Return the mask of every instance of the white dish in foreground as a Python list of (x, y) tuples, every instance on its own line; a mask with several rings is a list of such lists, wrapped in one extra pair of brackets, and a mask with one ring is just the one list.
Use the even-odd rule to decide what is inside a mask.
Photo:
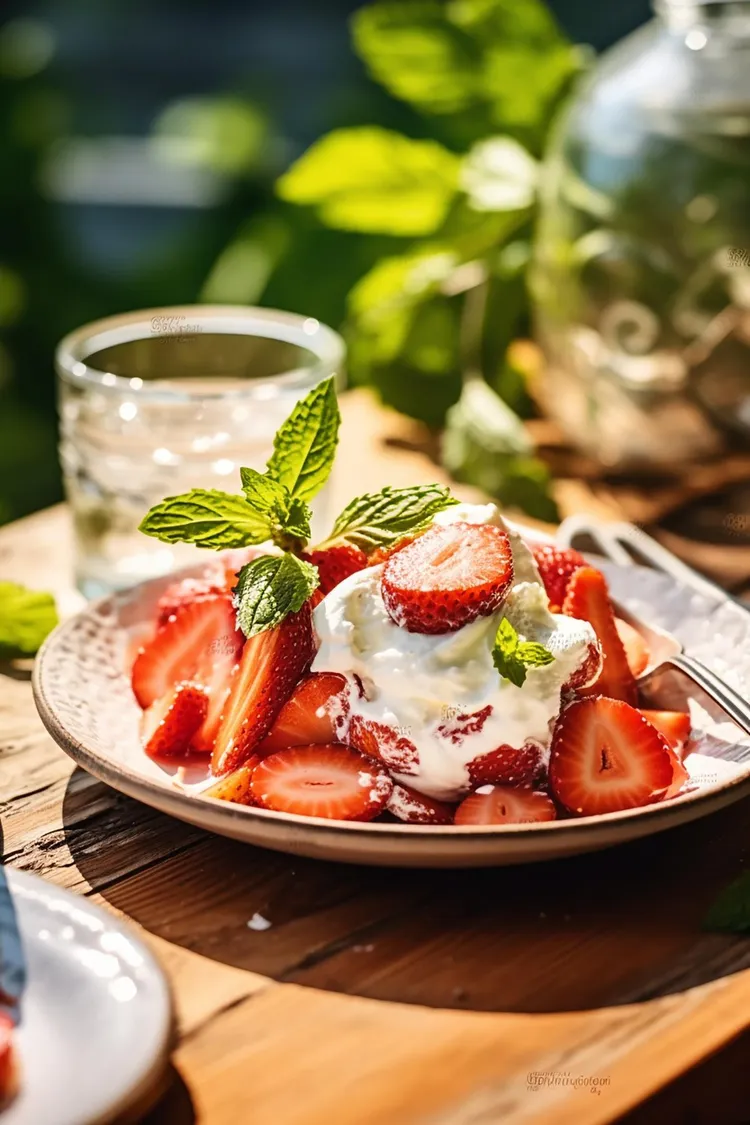
[[(134, 635), (153, 619), (154, 606), (173, 576), (148, 582), (95, 603), (62, 625), (49, 637), (36, 661), (34, 676), (35, 701), (42, 719), (54, 739), (82, 767), (116, 789), (187, 822), (236, 839), (282, 851), (324, 859), (394, 866), (470, 867), (532, 862), (590, 851), (645, 836), (703, 816), (750, 794), (750, 744), (731, 723), (716, 724), (697, 704), (691, 704), (693, 727), (705, 733), (687, 763), (694, 789), (669, 802), (607, 815), (524, 825), (468, 827), (327, 821), (230, 804), (184, 792), (171, 771), (144, 756), (138, 734), (139, 711), (125, 673), (126, 653)], [(614, 598), (645, 621), (674, 633), (689, 652), (696, 655), (750, 698), (750, 614), (734, 601), (710, 601), (652, 569), (603, 565)]]
[(136, 1107), (146, 1111), (167, 1065), (172, 1023), (171, 1001), (166, 980), (152, 955), (118, 920), (86, 900), (34, 876), (5, 868), (0, 874), (9, 887), (25, 962), (26, 984), (21, 1001), (21, 1021), (15, 1036), (20, 1091), (2, 1114), (2, 1125), (100, 1125)]

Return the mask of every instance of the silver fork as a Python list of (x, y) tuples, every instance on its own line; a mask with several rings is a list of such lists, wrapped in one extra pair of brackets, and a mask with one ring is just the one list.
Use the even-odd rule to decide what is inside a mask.
[[(599, 553), (616, 564), (628, 566), (641, 561), (669, 575), (682, 584), (718, 603), (733, 600), (725, 591), (693, 570), (636, 526), (626, 523), (601, 523), (582, 516), (573, 516), (562, 522), (556, 540), (565, 546), (575, 546), (586, 539), (592, 542)], [(618, 604), (616, 611), (645, 637), (653, 659), (638, 681), (642, 686), (665, 666), (670, 666), (684, 673), (724, 710), (728, 717), (750, 736), (750, 702), (698, 659), (685, 653), (681, 644), (671, 633), (650, 625)]]

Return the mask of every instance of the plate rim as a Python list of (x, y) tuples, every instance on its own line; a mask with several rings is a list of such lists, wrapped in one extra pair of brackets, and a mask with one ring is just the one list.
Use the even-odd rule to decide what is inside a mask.
[[(269, 825), (287, 825), (292, 829), (313, 831), (320, 837), (332, 838), (344, 833), (350, 838), (373, 838), (391, 842), (418, 839), (442, 842), (447, 840), (486, 841), (493, 839), (510, 843), (544, 837), (561, 841), (595, 835), (597, 829), (629, 824), (634, 821), (661, 824), (665, 828), (682, 823), (677, 810), (690, 811), (689, 820), (711, 812), (704, 805), (720, 807), (750, 794), (750, 771), (683, 794), (668, 801), (610, 813), (521, 825), (428, 825), (330, 820), (240, 805), (201, 795), (193, 796), (174, 787), (151, 779), (90, 749), (67, 730), (57, 718), (45, 690), (45, 667), (60, 640), (84, 618), (103, 610), (114, 598), (160, 586), (196, 571), (194, 564), (98, 598), (57, 626), (41, 646), (33, 667), (32, 684), (35, 705), (44, 726), (57, 745), (82, 768), (112, 788), (158, 808), (168, 805), (170, 815), (200, 826), (194, 818), (182, 815), (179, 810), (202, 807), (212, 811), (211, 819), (234, 825), (254, 822)], [(514, 527), (539, 539), (553, 541), (552, 537), (514, 523)], [(144, 793), (159, 799), (144, 801)], [(649, 569), (635, 566), (624, 569)]]

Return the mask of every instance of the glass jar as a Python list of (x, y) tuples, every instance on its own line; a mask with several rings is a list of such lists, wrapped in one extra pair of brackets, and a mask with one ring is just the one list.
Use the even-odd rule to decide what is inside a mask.
[(604, 55), (554, 130), (545, 164), (534, 259), (530, 275), (538, 335), (547, 360), (539, 389), (543, 404), (577, 446), (613, 470), (667, 469), (714, 456), (733, 446), (750, 447), (750, 2), (664, 0), (657, 8), (658, 17)]

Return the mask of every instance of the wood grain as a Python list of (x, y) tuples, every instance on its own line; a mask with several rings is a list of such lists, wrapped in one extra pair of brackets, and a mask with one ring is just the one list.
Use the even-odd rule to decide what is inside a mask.
[[(174, 988), (180, 1031), (170, 1092), (149, 1119), (154, 1125), (251, 1121), (256, 1125), (486, 1125), (500, 1121), (584, 1125), (614, 1120), (744, 1031), (750, 1021), (750, 941), (702, 933), (699, 922), (718, 888), (742, 870), (747, 860), (746, 803), (661, 836), (600, 854), (534, 867), (475, 872), (395, 871), (337, 866), (270, 853), (209, 836), (118, 795), (79, 770), (51, 743), (35, 714), (26, 670), (0, 673), (0, 804), (6, 861), (87, 895), (133, 920), (161, 958)], [(346, 404), (342, 462), (334, 505), (379, 483), (434, 479), (440, 475), (425, 455), (425, 444), (359, 394)], [(0, 575), (56, 589), (66, 609), (78, 600), (69, 586), (70, 538), (64, 509), (57, 508), (0, 531)], [(264, 933), (247, 928), (256, 911), (273, 923)], [(661, 1119), (670, 1119), (668, 1091), (659, 1094)], [(717, 1115), (689, 1118), (719, 1123)]]

